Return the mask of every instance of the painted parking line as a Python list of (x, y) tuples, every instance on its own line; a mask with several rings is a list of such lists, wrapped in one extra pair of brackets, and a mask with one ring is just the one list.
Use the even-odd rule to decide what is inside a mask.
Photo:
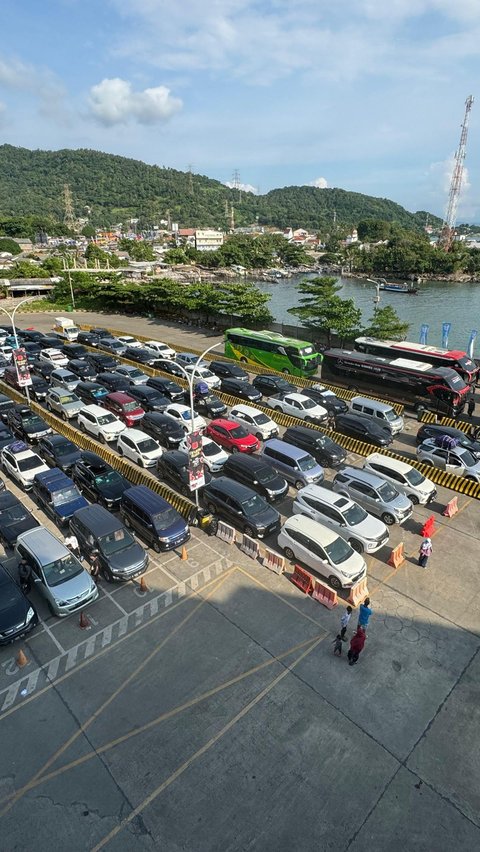
[[(0, 691), (0, 713), (4, 713), (26, 698), (31, 696), (36, 690), (47, 685), (82, 663), (97, 652), (108, 646), (189, 594), (194, 592), (225, 571), (230, 566), (226, 557), (220, 557), (213, 563), (199, 571), (191, 577), (162, 593), (148, 600), (136, 609), (115, 621), (72, 648), (68, 652), (64, 652), (43, 665), (25, 675)], [(17, 672), (12, 668), (12, 676)], [(15, 664), (16, 671), (20, 670)]]

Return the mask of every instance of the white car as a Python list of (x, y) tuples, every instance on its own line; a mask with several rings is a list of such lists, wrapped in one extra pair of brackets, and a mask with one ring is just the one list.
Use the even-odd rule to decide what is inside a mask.
[(180, 424), (186, 432), (201, 430), (206, 429), (206, 421), (199, 415), (195, 414), (193, 425), (191, 418), (191, 412), (188, 406), (178, 403), (171, 403), (164, 411), (164, 413), (174, 418), (176, 422)]
[[(203, 462), (211, 473), (216, 473), (221, 471), (225, 463), (229, 457), (229, 454), (214, 441), (206, 436), (202, 436)], [(188, 452), (187, 437), (179, 444), (179, 449)]]
[(78, 414), (78, 425), (81, 431), (89, 433), (100, 440), (102, 443), (115, 441), (121, 432), (125, 431), (126, 427), (115, 415), (100, 406), (95, 404), (91, 404), (83, 407), (82, 411)]
[(456, 446), (451, 449), (442, 448), (437, 445), (435, 439), (428, 439), (417, 447), (417, 455), (418, 459), (426, 464), (439, 468), (453, 474), (480, 482), (480, 461), (466, 448), (460, 446)]
[(414, 467), (403, 461), (377, 453), (371, 453), (363, 462), (364, 469), (377, 474), (395, 486), (399, 492), (404, 493), (414, 505), (427, 505), (436, 497), (437, 489), (433, 483)]
[(115, 373), (127, 378), (131, 385), (147, 384), (149, 376), (141, 371), (140, 369), (132, 365), (120, 364), (115, 369)]
[(239, 423), (244, 426), (249, 433), (253, 434), (260, 440), (266, 440), (279, 435), (279, 429), (276, 423), (265, 414), (254, 407), (242, 404), (238, 404), (232, 408), (229, 415), (229, 419)]
[(53, 348), (49, 348), (42, 350), (39, 356), (39, 360), (47, 363), (52, 364), (56, 367), (66, 367), (68, 363), (68, 358), (60, 350)]
[(6, 359), (9, 363), (12, 357), (13, 348), (11, 346), (7, 345), (1, 345), (0, 348), (0, 355), (1, 355)]
[(292, 392), (282, 392), (273, 396), (268, 400), (268, 404), (275, 410), (304, 420), (307, 422), (322, 422), (327, 420), (328, 414), (327, 409), (314, 402), (312, 399), (300, 393)]
[(144, 342), (143, 346), (148, 349), (152, 350), (158, 357), (169, 360), (173, 360), (176, 355), (176, 351), (161, 341), (150, 340)]
[(206, 367), (190, 365), (186, 365), (184, 368), (187, 374), (190, 376), (194, 373), (194, 383), (202, 382), (206, 383), (210, 390), (220, 388), (222, 380)]
[(162, 454), (162, 450), (157, 442), (151, 437), (141, 430), (133, 428), (127, 428), (119, 435), (117, 443), (117, 448), (120, 455), (128, 458), (142, 467), (150, 467), (155, 465), (157, 460)]
[(117, 335), (116, 339), (120, 341), (127, 348), (143, 348), (144, 344), (140, 342), (135, 338), (129, 335)]
[(4, 447), (1, 452), (1, 461), (3, 469), (22, 487), (27, 490), (32, 487), (34, 477), (38, 473), (49, 471), (48, 465), (22, 441), (17, 441)]

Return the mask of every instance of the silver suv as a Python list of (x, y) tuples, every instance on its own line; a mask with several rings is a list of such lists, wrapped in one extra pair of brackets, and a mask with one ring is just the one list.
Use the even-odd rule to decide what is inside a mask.
[(390, 525), (397, 523), (401, 524), (411, 517), (413, 510), (412, 503), (404, 494), (400, 494), (391, 484), (380, 477), (365, 470), (352, 467), (346, 467), (334, 477), (333, 490), (346, 496), (355, 501), (370, 513), (380, 518), (385, 524)]
[(293, 514), (303, 514), (322, 524), (347, 540), (354, 550), (360, 553), (374, 553), (389, 541), (389, 533), (384, 523), (371, 515), (362, 507), (348, 498), (321, 486), (315, 485), (309, 485), (297, 492), (293, 505)]

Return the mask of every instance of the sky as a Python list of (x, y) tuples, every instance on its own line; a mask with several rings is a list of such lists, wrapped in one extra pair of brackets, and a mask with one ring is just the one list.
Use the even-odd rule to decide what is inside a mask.
[[(425, 209), (442, 217), (445, 210), (455, 151), (458, 147), (466, 97), (475, 94), (475, 82), (480, 80), (480, 0), (345, 0), (340, 4), (325, 0), (184, 0), (180, 3), (161, 0), (2, 0), (2, 49), (0, 53), (0, 142), (37, 149), (89, 148), (130, 157), (231, 182), (235, 171), (246, 188), (262, 194), (273, 188), (292, 185), (334, 187), (392, 199), (412, 211)], [(464, 184), (456, 221), (480, 223), (480, 96), (471, 111)]]

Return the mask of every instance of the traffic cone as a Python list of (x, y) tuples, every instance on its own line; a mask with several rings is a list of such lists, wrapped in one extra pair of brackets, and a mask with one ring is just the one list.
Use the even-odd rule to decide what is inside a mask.
[(188, 559), (188, 557), (187, 550), (185, 545), (182, 546), (181, 555), (181, 560), (184, 561)]
[(80, 616), (79, 625), (81, 629), (86, 629), (90, 627), (90, 624), (85, 612), (86, 611), (81, 611)]
[(21, 668), (28, 664), (28, 660), (23, 650), (20, 649), (18, 654), (16, 658), (16, 663), (19, 668)]
[(140, 580), (139, 589), (142, 592), (148, 592), (149, 590), (147, 586), (146, 581), (144, 576), (142, 576)]

